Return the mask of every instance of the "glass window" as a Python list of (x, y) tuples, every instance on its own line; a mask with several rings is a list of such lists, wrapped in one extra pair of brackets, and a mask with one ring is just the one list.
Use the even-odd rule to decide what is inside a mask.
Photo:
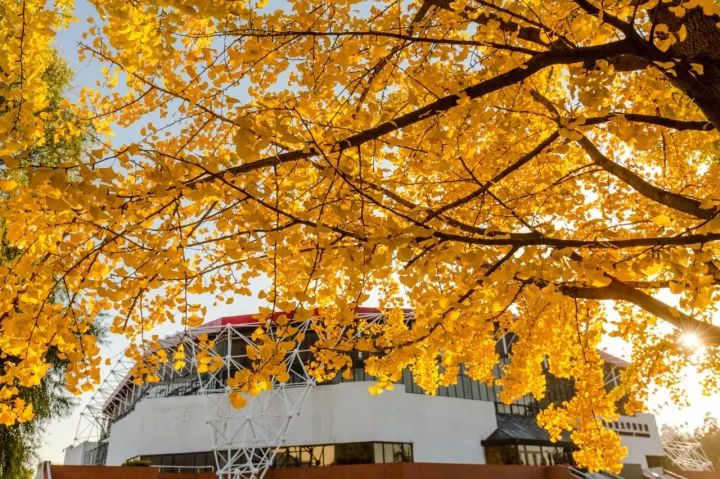
[(372, 443), (353, 443), (349, 444), (339, 444), (335, 446), (336, 463), (340, 465), (353, 464), (365, 464), (374, 463), (374, 448)]
[(275, 457), (274, 464), (275, 467), (284, 468), (289, 467), (293, 467), (293, 464), (287, 448), (281, 448), (277, 453)]
[(541, 465), (541, 447), (537, 446), (525, 445), (525, 464), (530, 465)]
[(334, 465), (335, 463), (335, 447), (331, 445), (327, 446), (323, 446), (323, 465)]
[(395, 462), (394, 459), (394, 455), (393, 444), (391, 443), (384, 443), (383, 446), (383, 462), (389, 463), (390, 462)]
[(505, 446), (489, 446), (485, 448), (486, 458), (486, 462), (489, 464), (522, 464), (518, 448), (519, 447), (512, 445)]
[(374, 445), (375, 463), (381, 463), (385, 462), (384, 455), (383, 447), (383, 443), (375, 443)]
[(412, 445), (408, 443), (405, 443), (401, 446), (403, 446), (403, 461), (406, 462), (412, 462), (413, 460), (413, 456)]
[(403, 445), (399, 443), (395, 443), (397, 444), (393, 444), (393, 454), (392, 458), (393, 462), (403, 462), (405, 459), (403, 451)]

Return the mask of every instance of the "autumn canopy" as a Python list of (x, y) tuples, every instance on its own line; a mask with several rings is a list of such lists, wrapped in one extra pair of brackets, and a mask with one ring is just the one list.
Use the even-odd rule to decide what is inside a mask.
[[(374, 353), (367, 366), (382, 390), (408, 366), (428, 392), (455, 379), (460, 363), (476, 378), (491, 378), (497, 335), (510, 330), (519, 335), (503, 384), (507, 400), (544, 393), (543, 358), (555, 376), (575, 378), (577, 398), (542, 413), (540, 420), (554, 436), (572, 429), (581, 465), (615, 470), (624, 449), (600, 420), (617, 418), (616, 401), (629, 393), (626, 410), (640, 409), (652, 384), (676, 385), (683, 365), (699, 362), (708, 391), (718, 391), (720, 326), (714, 324), (720, 280), (720, 6), (711, 0), (389, 1), (90, 0), (96, 10), (78, 47), (80, 59), (99, 72), (101, 81), (64, 105), (74, 115), (70, 122), (49, 118), (43, 72), (53, 57), (54, 34), (74, 20), (72, 0), (7, 0), (0, 7), (0, 197), (3, 241), (19, 253), (0, 266), (0, 352), (7, 366), (0, 374), (0, 423), (24, 421), (33, 413), (17, 396), (17, 387), (37, 384), (47, 368), (46, 353), (53, 347), (70, 360), (68, 381), (72, 391), (91, 389), (98, 380), (101, 360), (92, 324), (101, 312), (111, 313), (110, 331), (132, 339), (140, 377), (152, 378), (152, 367), (143, 358), (157, 346), (148, 330), (168, 320), (195, 327), (206, 319), (198, 298), (215, 297), (219, 303), (250, 293), (249, 282), (258, 276), (269, 281), (260, 295), (276, 310), (318, 315), (317, 377), (342, 373), (351, 347)], [(58, 136), (90, 135), (82, 160), (42, 168), (25, 154), (43, 141), (50, 120)], [(633, 344), (633, 364), (625, 373), (625, 386), (606, 393), (597, 345), (608, 334)], [(352, 311), (371, 299), (389, 312), (386, 324), (369, 328), (356, 321)], [(692, 332), (706, 345), (705, 354), (692, 356), (677, 339)], [(260, 357), (255, 380), (277, 374), (279, 361)], [(412, 307), (416, 320), (405, 323), (399, 307)]]

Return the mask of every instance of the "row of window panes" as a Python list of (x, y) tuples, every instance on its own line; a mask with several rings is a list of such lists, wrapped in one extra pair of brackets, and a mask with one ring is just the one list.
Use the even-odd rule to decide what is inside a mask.
[(83, 465), (105, 465), (107, 456), (109, 442), (100, 442), (98, 445), (91, 449), (84, 451), (83, 458)]
[[(505, 405), (499, 402), (498, 395), (500, 388), (495, 385), (489, 386), (483, 382), (471, 378), (463, 372), (458, 376), (457, 384), (438, 388), (436, 395), (443, 397), (450, 397), (495, 402), (499, 413), (518, 414), (524, 414), (528, 415), (537, 413), (536, 402), (529, 396), (520, 399), (511, 405)], [(133, 395), (133, 400), (128, 404), (124, 404), (113, 415), (117, 420), (133, 409), (136, 402), (141, 398), (148, 397), (182, 396), (195, 393), (199, 385), (196, 378), (184, 380), (180, 379), (151, 385), (144, 385), (142, 393)], [(338, 374), (330, 384), (345, 382), (374, 381), (373, 377), (366, 373), (361, 357), (356, 359), (357, 367), (352, 368), (353, 376), (347, 380)], [(415, 383), (410, 371), (405, 370), (401, 381), (397, 382), (403, 384), (406, 392), (410, 393), (425, 394), (424, 390)], [(217, 379), (224, 382), (228, 372), (224, 370), (216, 374)], [(500, 377), (500, 367), (496, 365), (494, 373), (496, 377)]]
[[(529, 396), (516, 401), (510, 405), (503, 405), (497, 398), (500, 388), (495, 385), (489, 385), (466, 376), (463, 368), (457, 380), (457, 384), (438, 388), (437, 395), (443, 397), (451, 397), (495, 402), (498, 413), (534, 415), (539, 410), (537, 402)], [(116, 420), (133, 409), (136, 402), (143, 397), (154, 397), (177, 396), (192, 394), (196, 391), (196, 383), (179, 386), (169, 386), (165, 389), (160, 389), (167, 381), (162, 381), (151, 389), (149, 396), (143, 391), (134, 394), (129, 404), (123, 404), (110, 414)], [(247, 343), (239, 337), (230, 340), (219, 340), (215, 347), (217, 353), (224, 356), (229, 346), (234, 360), (248, 368), (251, 362), (244, 356)], [(349, 380), (339, 375), (328, 384), (335, 384), (343, 382), (374, 381), (374, 378), (366, 373), (364, 367), (364, 359), (360, 353), (354, 352), (352, 356), (353, 363), (352, 376)], [(572, 397), (573, 385), (560, 381), (548, 381), (547, 395), (545, 402), (560, 402)], [(406, 392), (424, 394), (423, 390), (413, 381), (412, 374), (405, 370), (402, 380), (397, 382), (404, 384)], [(311, 353), (307, 350), (315, 339), (312, 332), (308, 332), (301, 345), (303, 360), (308, 360)], [(515, 335), (507, 335), (498, 344), (498, 353), (507, 354)], [(217, 373), (218, 389), (222, 387), (230, 371), (225, 368)], [(300, 377), (291, 373), (289, 383), (305, 381)], [(493, 372), (496, 378), (502, 377), (501, 366), (496, 365)]]
[(489, 446), (485, 448), (486, 462), (489, 464), (509, 464), (542, 465), (573, 464), (571, 453), (569, 449), (558, 446), (516, 445), (508, 445), (504, 446)]
[(368, 443), (353, 443), (311, 446), (295, 446), (283, 447), (279, 449), (275, 459), (274, 466), (279, 468), (308, 467), (336, 465), (364, 464), (398, 462), (412, 462), (413, 458), (412, 445), (408, 443), (366, 442)]
[(152, 465), (159, 466), (163, 466), (163, 472), (172, 472), (172, 467), (178, 467), (176, 472), (189, 471), (193, 471), (192, 467), (202, 468), (206, 468), (210, 467), (215, 468), (215, 458), (213, 452), (199, 452), (195, 453), (169, 454), (146, 456), (142, 456), (136, 459), (150, 461)]
[[(372, 442), (364, 443), (352, 443), (312, 446), (291, 446), (279, 448), (275, 458), (274, 467), (283, 468), (302, 467), (399, 462), (413, 462), (412, 444), (406, 443)], [(150, 461), (152, 465), (163, 466), (163, 471), (171, 471), (173, 467), (177, 468), (176, 472), (193, 471), (193, 467), (198, 468), (215, 467), (215, 458), (213, 452), (200, 452), (196, 453), (169, 454), (142, 456), (137, 459)]]
[[(500, 390), (498, 386), (489, 386), (483, 382), (473, 379), (462, 372), (458, 377), (456, 385), (439, 387), (436, 394), (443, 397), (454, 397), (458, 398), (480, 400), (493, 402), (498, 400), (497, 396)], [(403, 382), (405, 386), (405, 392), (412, 393), (423, 394), (426, 392), (414, 382), (412, 373), (406, 370), (403, 376)], [(496, 372), (499, 377), (499, 367), (495, 366)]]

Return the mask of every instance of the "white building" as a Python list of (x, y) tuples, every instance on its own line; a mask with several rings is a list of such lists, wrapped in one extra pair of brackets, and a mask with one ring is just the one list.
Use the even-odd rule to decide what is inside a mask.
[[(131, 459), (141, 459), (170, 468), (218, 467), (223, 471), (241, 470), (249, 476), (268, 465), (275, 467), (297, 467), (388, 462), (549, 465), (570, 463), (573, 445), (568, 439), (553, 444), (534, 419), (542, 405), (528, 397), (509, 406), (497, 401), (498, 386), (481, 383), (461, 374), (456, 386), (441, 388), (436, 396), (424, 395), (407, 370), (395, 389), (373, 397), (367, 391), (373, 380), (364, 373), (362, 356), (355, 354), (352, 380), (337, 378), (333, 383), (314, 385), (303, 367), (308, 351), (297, 350), (287, 360), (292, 372), (290, 381), (252, 399), (244, 409), (229, 408), (224, 382), (233, 370), (249, 364), (245, 355), (256, 320), (251, 316), (233, 316), (208, 323), (199, 330), (215, 340), (214, 353), (222, 357), (226, 365), (215, 373), (198, 373), (192, 350), (199, 333), (184, 342), (188, 366), (182, 370), (164, 369), (160, 383), (135, 385), (128, 374), (127, 364), (119, 364), (83, 414), (84, 424), (78, 434), (98, 443), (83, 443), (66, 451), (66, 463), (120, 465)], [(640, 414), (611, 423), (629, 450), (623, 475), (631, 478), (642, 477), (642, 471), (660, 466), (664, 452), (653, 415)], [(572, 383), (550, 378), (547, 401), (559, 401), (572, 395)], [(622, 361), (607, 354), (606, 372), (609, 381), (615, 381)], [(375, 309), (360, 309), (359, 316), (382, 318)], [(506, 353), (510, 342), (507, 337), (498, 343), (499, 352)], [(177, 346), (178, 339), (167, 342), (169, 352)]]

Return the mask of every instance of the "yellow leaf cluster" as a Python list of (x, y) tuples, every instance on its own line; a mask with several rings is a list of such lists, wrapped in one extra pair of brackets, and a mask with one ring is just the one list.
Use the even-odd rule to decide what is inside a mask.
[[(502, 8), (490, 2), (291, 1), (283, 11), (268, 3), (225, 0), (92, 0), (98, 19), (88, 23), (79, 55), (103, 68), (99, 88), (84, 88), (69, 109), (90, 122), (95, 142), (77, 163), (48, 168), (27, 167), (20, 157), (44, 138), (46, 98), (42, 72), (49, 60), (54, 32), (71, 20), (72, 2), (6, 1), (0, 19), (0, 156), (8, 172), (0, 182), (0, 209), (5, 243), (19, 253), (0, 265), (0, 352), (14, 358), (0, 374), (0, 417), (4, 424), (26, 419), (31, 413), (17, 398), (18, 386), (36, 384), (45, 372), (44, 354), (53, 347), (68, 361), (68, 385), (75, 393), (97, 385), (101, 360), (92, 326), (99, 314), (110, 311), (109, 330), (130, 340), (136, 382), (155, 381), (162, 365), (187, 368), (185, 353), (148, 336), (155, 327), (175, 320), (194, 328), (206, 317), (197, 295), (218, 305), (254, 293), (269, 306), (260, 317), (284, 310), (310, 321), (319, 339), (311, 348), (310, 371), (319, 382), (352, 373), (352, 351), (361, 351), (379, 394), (408, 370), (428, 394), (457, 380), (458, 371), (501, 387), (506, 401), (545, 396), (544, 369), (577, 385), (576, 399), (546, 410), (541, 420), (554, 437), (567, 430), (582, 447), (575, 458), (588, 468), (615, 470), (623, 452), (615, 435), (598, 425), (616, 416), (619, 396), (638, 410), (652, 385), (676, 386), (682, 366), (702, 365), (708, 391), (717, 390), (719, 330), (714, 322), (720, 282), (720, 150), (719, 71), (713, 41), (719, 42), (716, 2), (543, 1), (509, 2)], [(287, 317), (257, 331), (249, 356), (254, 367), (228, 382), (234, 406), (290, 377), (283, 359), (304, 337)], [(633, 345), (633, 365), (625, 375), (634, 388), (604, 391), (596, 347), (610, 334)], [(201, 373), (223, 366), (208, 337), (200, 339), (195, 359)], [(498, 381), (496, 341), (511, 332), (519, 338)], [(707, 345), (703, 356), (679, 347), (678, 333), (696, 331)], [(377, 302), (386, 318), (379, 322), (356, 314), (357, 306)], [(66, 120), (56, 134), (77, 134), (87, 123)], [(115, 142), (110, 136), (129, 127), (139, 137)], [(678, 297), (666, 304), (659, 293), (668, 291)], [(53, 300), (58, 289), (69, 293), (66, 301)]]

